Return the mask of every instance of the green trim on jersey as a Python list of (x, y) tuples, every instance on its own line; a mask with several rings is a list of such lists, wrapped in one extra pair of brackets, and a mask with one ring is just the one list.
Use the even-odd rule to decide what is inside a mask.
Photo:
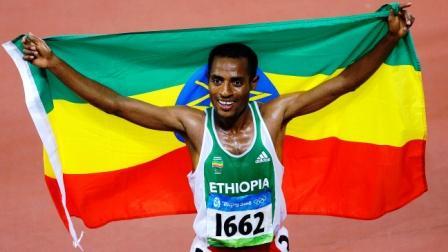
[(216, 240), (212, 238), (208, 238), (208, 242), (211, 246), (218, 247), (229, 247), (236, 248), (245, 247), (249, 246), (246, 244), (255, 244), (253, 245), (248, 245), (250, 246), (254, 246), (256, 245), (270, 243), (274, 239), (274, 235), (272, 234), (265, 234), (267, 235), (263, 235), (251, 238), (243, 238), (232, 240)]

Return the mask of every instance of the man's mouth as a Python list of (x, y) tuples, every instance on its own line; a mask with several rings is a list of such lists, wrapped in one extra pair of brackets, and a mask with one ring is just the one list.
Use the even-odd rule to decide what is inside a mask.
[(234, 103), (234, 101), (224, 100), (218, 99), (218, 103), (222, 110), (227, 111), (229, 111), (232, 107)]

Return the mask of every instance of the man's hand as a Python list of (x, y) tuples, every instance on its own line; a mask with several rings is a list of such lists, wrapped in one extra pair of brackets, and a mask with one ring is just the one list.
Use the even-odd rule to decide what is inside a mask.
[(410, 7), (413, 3), (409, 3), (405, 4), (400, 4), (400, 9), (397, 16), (394, 13), (391, 9), (388, 19), (389, 31), (389, 35), (395, 38), (399, 39), (406, 35), (409, 29), (412, 25), (415, 19), (414, 16), (413, 16), (406, 11), (406, 8)]
[(30, 62), (34, 65), (41, 68), (48, 68), (57, 63), (57, 57), (53, 53), (49, 46), (42, 39), (37, 37), (31, 33), (30, 33), (22, 38), (22, 43), (24, 47), (23, 52), (23, 59)]

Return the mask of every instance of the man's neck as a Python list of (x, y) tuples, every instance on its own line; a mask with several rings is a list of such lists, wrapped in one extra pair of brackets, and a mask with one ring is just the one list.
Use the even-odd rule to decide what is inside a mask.
[(215, 125), (216, 127), (225, 131), (230, 131), (234, 133), (238, 132), (246, 127), (251, 123), (251, 113), (248, 103), (245, 108), (239, 113), (234, 116), (235, 117), (226, 118), (220, 117), (215, 111)]

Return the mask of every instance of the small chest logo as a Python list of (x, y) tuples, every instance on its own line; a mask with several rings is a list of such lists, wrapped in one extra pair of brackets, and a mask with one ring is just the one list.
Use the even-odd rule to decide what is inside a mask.
[(257, 158), (255, 161), (255, 163), (262, 163), (271, 161), (271, 160), (263, 150), (262, 152)]
[(222, 170), (224, 165), (222, 158), (223, 157), (216, 156), (214, 158), (213, 156), (212, 163), (212, 168), (214, 169), (214, 173), (217, 174), (222, 174)]

